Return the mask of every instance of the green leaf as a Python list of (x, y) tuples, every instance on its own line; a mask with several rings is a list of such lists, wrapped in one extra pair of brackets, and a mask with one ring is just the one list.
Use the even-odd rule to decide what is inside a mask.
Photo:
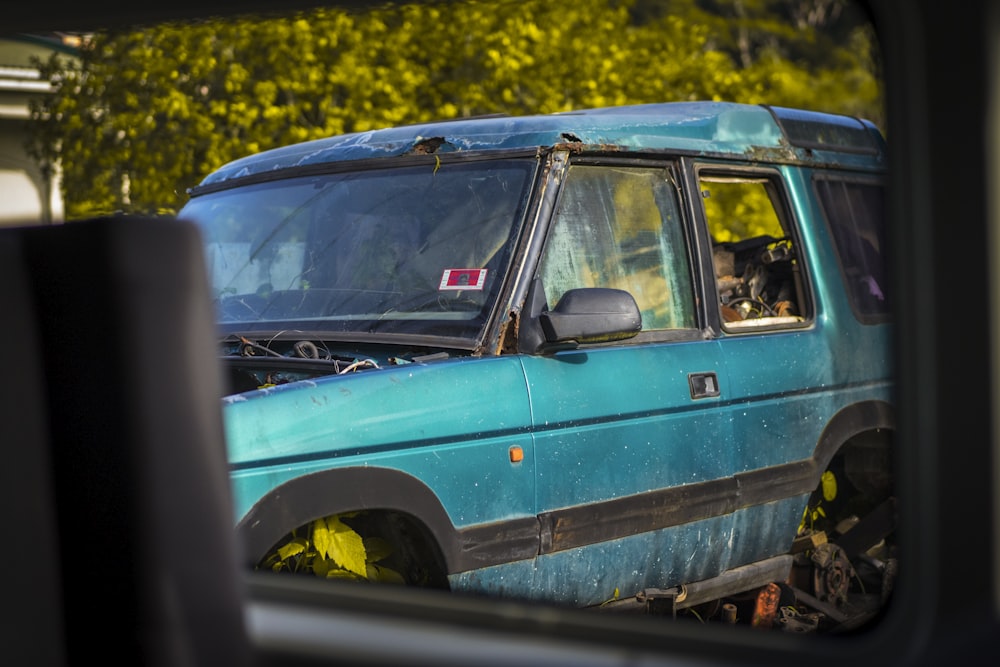
[(335, 567), (328, 570), (325, 575), (325, 579), (332, 579), (351, 580), (355, 581), (363, 579), (363, 578), (354, 573), (339, 567)]
[(363, 541), (360, 535), (341, 521), (337, 516), (316, 520), (313, 525), (313, 541), (320, 555), (331, 559), (344, 569), (357, 574), (363, 577), (367, 576), (366, 565), (366, 552)]
[(391, 555), (394, 550), (392, 545), (386, 540), (380, 537), (374, 536), (372, 537), (365, 537), (363, 541), (365, 549), (367, 553), (367, 561), (370, 563), (376, 563)]
[(297, 538), (278, 549), (278, 555), (281, 561), (284, 561), (291, 557), (304, 552), (307, 547), (307, 541), (301, 538)]
[(405, 584), (405, 581), (401, 574), (394, 570), (375, 564), (369, 564), (367, 567), (367, 579), (374, 582), (385, 583)]
[(326, 577), (331, 569), (340, 569), (330, 560), (322, 557), (318, 557), (313, 560), (311, 567), (313, 574), (319, 577)]

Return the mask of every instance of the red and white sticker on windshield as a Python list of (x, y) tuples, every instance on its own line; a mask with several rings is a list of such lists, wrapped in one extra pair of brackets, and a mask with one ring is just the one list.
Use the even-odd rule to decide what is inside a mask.
[(439, 290), (483, 290), (488, 269), (444, 269), (439, 286)]

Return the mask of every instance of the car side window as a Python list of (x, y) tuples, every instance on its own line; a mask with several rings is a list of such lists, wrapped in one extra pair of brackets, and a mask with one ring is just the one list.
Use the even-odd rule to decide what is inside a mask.
[(712, 242), (712, 251), (720, 313), (724, 329), (732, 331), (789, 326), (806, 321), (811, 315), (803, 284), (797, 248), (780, 194), (776, 175), (764, 174), (700, 172), (699, 181), (705, 216)]
[(575, 164), (570, 166), (562, 189), (541, 265), (541, 274), (547, 302), (553, 307), (565, 292), (573, 288), (608, 287), (625, 290), (635, 298), (642, 315), (642, 331), (696, 328), (696, 320), (691, 274), (676, 191), (665, 167), (635, 167)]
[(887, 317), (890, 313), (889, 295), (887, 291), (886, 248), (886, 230), (883, 187), (880, 183), (824, 178), (816, 180), (816, 190), (832, 235), (846, 289), (855, 312), (861, 320)]

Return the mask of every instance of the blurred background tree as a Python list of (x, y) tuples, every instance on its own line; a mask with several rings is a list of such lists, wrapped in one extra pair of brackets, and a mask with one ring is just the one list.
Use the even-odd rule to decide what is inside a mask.
[(504, 0), (389, 3), (365, 9), (324, 8), (293, 14), (137, 27), (129, 32), (97, 33), (85, 42), (75, 62), (56, 55), (38, 67), (57, 89), (54, 95), (33, 104), (29, 150), (44, 168), (60, 165), (67, 220), (115, 212), (172, 213), (186, 200), (186, 189), (229, 160), (277, 146), (342, 133), (438, 119), (499, 113), (518, 115), (624, 104), (703, 99), (776, 104), (858, 115), (883, 125), (882, 96), (877, 44), (873, 28), (848, 0)]

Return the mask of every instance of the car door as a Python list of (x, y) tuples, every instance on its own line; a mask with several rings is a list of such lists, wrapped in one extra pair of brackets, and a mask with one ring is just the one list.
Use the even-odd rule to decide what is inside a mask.
[[(728, 375), (733, 424), (740, 437), (734, 440), (734, 463), (747, 509), (737, 514), (736, 558), (747, 563), (790, 549), (807, 496), (815, 488), (817, 475), (814, 454), (826, 426), (839, 409), (865, 396), (865, 366), (875, 366), (863, 355), (868, 342), (847, 327), (852, 319), (827, 307), (834, 300), (816, 271), (806, 270), (828, 255), (821, 244), (805, 244), (822, 233), (820, 215), (808, 206), (808, 182), (800, 177), (801, 169), (701, 162), (689, 165), (700, 196), (695, 198), (694, 216), (708, 231), (716, 286), (710, 316), (718, 318), (719, 342)], [(828, 259), (829, 275), (835, 275), (836, 269)]]
[(521, 357), (529, 391), (535, 437), (536, 492), (541, 538), (532, 587), (576, 605), (594, 604), (650, 586), (662, 586), (714, 576), (729, 562), (732, 502), (736, 495), (733, 477), (733, 431), (726, 399), (728, 387), (717, 342), (706, 336), (698, 313), (690, 251), (673, 164), (664, 162), (577, 161), (567, 166), (536, 275), (544, 286), (545, 300), (551, 308), (568, 289), (608, 286), (629, 291), (643, 315), (642, 331), (632, 339)]

